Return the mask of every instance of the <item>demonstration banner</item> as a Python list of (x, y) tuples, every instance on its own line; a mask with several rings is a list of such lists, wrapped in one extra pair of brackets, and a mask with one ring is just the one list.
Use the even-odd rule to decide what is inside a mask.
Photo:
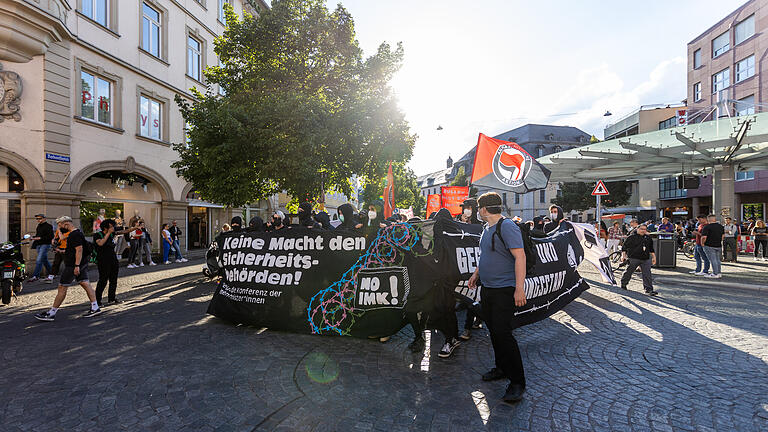
[(441, 191), (442, 207), (447, 208), (453, 217), (461, 214), (462, 210), (461, 204), (469, 197), (469, 187), (465, 186), (442, 186)]
[(434, 213), (438, 212), (441, 207), (441, 198), (440, 194), (430, 194), (427, 198), (426, 214), (428, 217)]
[[(469, 290), (466, 282), (477, 266), (480, 254), (479, 245), (482, 226), (456, 222), (441, 212), (434, 221), (394, 224), (381, 229), (366, 249), (366, 238), (354, 233), (301, 228), (266, 233), (246, 232), (228, 233), (219, 237), (217, 244), (222, 277), (209, 306), (208, 313), (232, 322), (295, 332), (362, 337), (381, 337), (396, 333), (407, 323), (406, 314), (433, 314), (439, 309), (430, 304), (445, 287), (465, 301), (475, 303), (482, 298), (481, 290)], [(560, 309), (589, 287), (576, 270), (584, 257), (584, 249), (571, 223), (564, 223), (546, 238), (532, 238), (537, 263), (526, 277), (525, 290), (528, 303), (511, 317), (515, 327), (541, 320)]]

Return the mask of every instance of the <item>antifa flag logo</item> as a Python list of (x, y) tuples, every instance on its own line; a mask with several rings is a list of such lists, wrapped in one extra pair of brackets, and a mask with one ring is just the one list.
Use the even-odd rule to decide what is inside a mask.
[(509, 145), (500, 145), (494, 157), (493, 164), (493, 171), (497, 179), (504, 184), (515, 187), (522, 185), (532, 166), (532, 157), (527, 153)]

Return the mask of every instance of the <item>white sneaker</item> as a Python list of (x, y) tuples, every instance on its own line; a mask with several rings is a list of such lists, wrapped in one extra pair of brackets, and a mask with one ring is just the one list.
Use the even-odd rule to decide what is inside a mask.
[(181, 258), (180, 262), (186, 262), (189, 260), (185, 258)]
[(720, 278), (723, 276), (720, 274), (710, 274), (709, 277), (714, 278)]
[(153, 266), (158, 265), (152, 261), (148, 264), (151, 266)]
[(126, 267), (129, 269), (137, 268), (138, 267), (134, 264), (130, 264)]
[(139, 265), (139, 267), (143, 267), (145, 265), (142, 261)]
[(689, 270), (689, 274), (697, 274), (696, 270), (691, 270), (690, 272)]
[(54, 275), (48, 275), (47, 279), (48, 281), (52, 281), (54, 279)]
[(755, 256), (754, 261), (759, 261), (762, 259), (760, 257), (756, 257)]
[(700, 271), (698, 272), (694, 272), (694, 274), (700, 276), (708, 274)]
[(164, 264), (167, 265), (171, 264), (171, 262), (169, 261), (165, 261)]

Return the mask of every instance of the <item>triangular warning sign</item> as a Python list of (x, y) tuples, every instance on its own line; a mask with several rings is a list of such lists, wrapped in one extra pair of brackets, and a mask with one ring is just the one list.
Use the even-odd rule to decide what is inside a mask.
[(597, 183), (591, 194), (593, 196), (598, 196), (609, 195), (608, 189), (605, 185), (602, 180), (601, 180), (597, 182)]

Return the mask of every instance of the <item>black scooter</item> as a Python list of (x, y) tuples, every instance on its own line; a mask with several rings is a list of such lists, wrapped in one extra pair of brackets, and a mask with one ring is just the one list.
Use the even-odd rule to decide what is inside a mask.
[[(22, 291), (22, 282), (25, 272), (25, 264), (21, 249), (21, 245), (26, 242), (23, 241), (18, 243), (14, 243), (8, 242), (0, 245), (0, 286), (2, 290), (2, 305), (10, 304), (11, 298)], [(24, 236), (24, 240), (28, 240), (31, 236), (28, 234)]]

